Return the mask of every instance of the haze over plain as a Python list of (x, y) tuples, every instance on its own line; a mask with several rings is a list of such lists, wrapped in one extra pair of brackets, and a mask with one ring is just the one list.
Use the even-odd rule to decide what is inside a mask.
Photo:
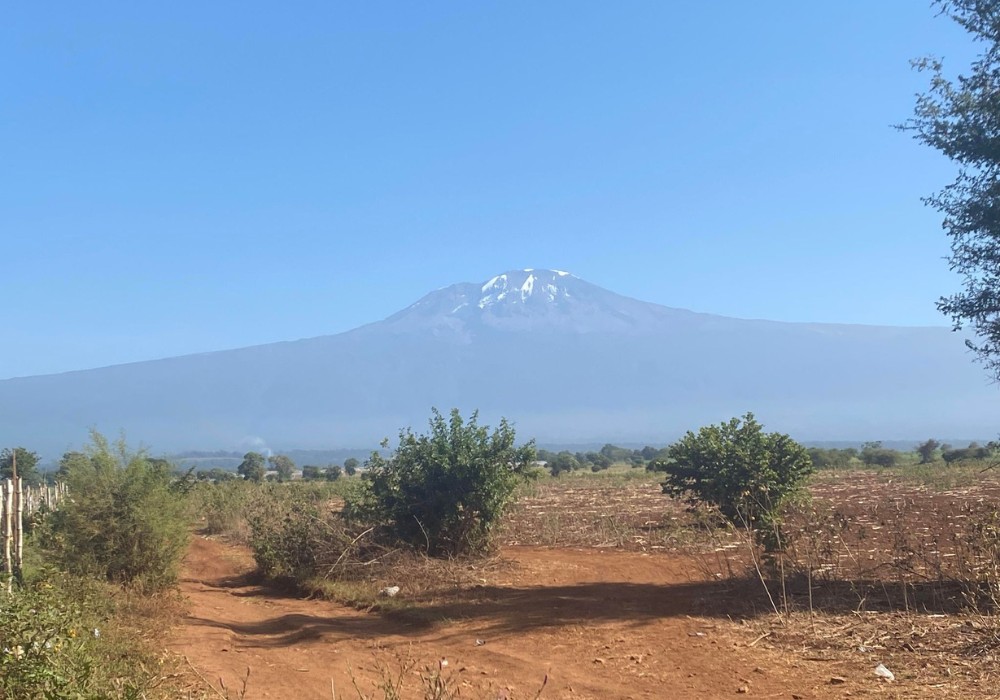
[(0, 381), (0, 426), (50, 454), (72, 448), (91, 426), (107, 433), (121, 430), (161, 449), (272, 447), (279, 450), (372, 447), (404, 425), (422, 429), (433, 406), (480, 412), (493, 425), (504, 415), (513, 421), (522, 436), (532, 436), (547, 444), (604, 441), (665, 444), (692, 428), (752, 410), (764, 421), (805, 440), (915, 439), (920, 435), (988, 437), (999, 419), (995, 394), (947, 329), (747, 321), (660, 306), (617, 295), (561, 270), (511, 270), (478, 283), (459, 283), (430, 293), (385, 320), (337, 335), (69, 373)]

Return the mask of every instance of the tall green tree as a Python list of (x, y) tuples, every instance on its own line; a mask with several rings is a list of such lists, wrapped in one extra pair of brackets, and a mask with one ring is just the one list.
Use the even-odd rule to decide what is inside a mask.
[(360, 464), (359, 460), (352, 457), (345, 460), (344, 465), (344, 472), (349, 476), (354, 476)]
[(335, 481), (341, 478), (343, 470), (340, 465), (332, 464), (327, 467), (325, 474), (327, 481)]
[(274, 455), (268, 458), (268, 462), (277, 473), (277, 478), (279, 482), (285, 482), (291, 480), (295, 470), (295, 465), (292, 459), (285, 455)]
[(913, 61), (915, 68), (930, 75), (929, 90), (917, 98), (914, 116), (898, 128), (912, 132), (918, 141), (941, 152), (959, 167), (955, 181), (924, 201), (944, 214), (943, 226), (951, 242), (950, 266), (963, 280), (963, 291), (939, 299), (938, 310), (951, 317), (956, 330), (968, 325), (974, 332), (974, 339), (965, 341), (995, 377), (1000, 379), (1000, 120), (997, 116), (1000, 111), (1000, 0), (936, 0), (935, 5), (968, 32), (981, 51), (967, 71), (953, 78), (949, 77), (941, 60), (930, 58)]
[(251, 451), (245, 454), (243, 460), (237, 469), (238, 474), (246, 480), (257, 482), (261, 482), (265, 479), (267, 462), (265, 457), (259, 453)]
[(571, 472), (574, 470), (579, 469), (581, 465), (574, 455), (568, 451), (562, 451), (548, 460), (547, 465), (552, 475), (557, 477), (560, 473), (567, 472)]
[(36, 486), (42, 483), (43, 479), (37, 468), (39, 457), (36, 453), (23, 447), (17, 447), (12, 449), (6, 448), (0, 451), (0, 479), (11, 479), (16, 455), (16, 466), (18, 475), (23, 479), (23, 483), (32, 486)]
[(787, 497), (797, 490), (813, 469), (807, 450), (787, 435), (776, 433), (765, 433), (751, 412), (741, 418), (734, 418), (725, 423), (703, 427), (696, 433), (690, 432), (667, 449), (668, 459), (656, 464), (656, 470), (667, 474), (662, 486), (664, 493), (696, 503), (703, 502), (715, 506), (721, 514), (737, 526), (750, 528), (761, 543), (769, 549), (777, 545), (780, 508)]
[(323, 477), (322, 471), (320, 467), (313, 465), (305, 465), (302, 469), (302, 478), (307, 481), (318, 480)]

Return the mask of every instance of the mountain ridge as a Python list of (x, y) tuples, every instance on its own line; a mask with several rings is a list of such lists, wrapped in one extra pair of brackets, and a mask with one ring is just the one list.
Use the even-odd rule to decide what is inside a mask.
[(91, 426), (167, 449), (235, 447), (263, 438), (270, 444), (306, 449), (375, 443), (405, 425), (424, 426), (431, 407), (479, 410), (486, 423), (505, 415), (519, 426), (521, 434), (554, 443), (606, 441), (663, 443), (703, 424), (754, 411), (768, 427), (815, 440), (909, 439), (912, 435), (992, 434), (1000, 418), (996, 394), (955, 335), (945, 328), (803, 323), (733, 318), (658, 305), (622, 296), (560, 271), (526, 269), (505, 272), (479, 284), (461, 283), (436, 290), (384, 319), (336, 334), (0, 381), (0, 441), (63, 450), (82, 442)]
[[(147, 363), (163, 362), (194, 357), (306, 342), (357, 332), (370, 327), (399, 320), (425, 301), (441, 293), (463, 288), (481, 288), (485, 283), (459, 282), (430, 292), (408, 306), (382, 319), (334, 333), (324, 333), (287, 340), (278, 340), (238, 347), (205, 350), (164, 357), (135, 360), (127, 362), (46, 373), (14, 376), (0, 379), (0, 382), (73, 374)], [(879, 329), (884, 331), (901, 330), (919, 330), (952, 331), (948, 326), (918, 325), (894, 325), (820, 321), (788, 321), (754, 317), (750, 318), (724, 315), (712, 312), (698, 311), (628, 297), (587, 282), (567, 272), (556, 270), (542, 270), (535, 268), (526, 268), (519, 270), (513, 270), (494, 276), (491, 280), (512, 274), (546, 272), (565, 275), (618, 298), (680, 315), (689, 315), (694, 318), (717, 319), (734, 322), (759, 323), (805, 327), (809, 326), (834, 329)]]

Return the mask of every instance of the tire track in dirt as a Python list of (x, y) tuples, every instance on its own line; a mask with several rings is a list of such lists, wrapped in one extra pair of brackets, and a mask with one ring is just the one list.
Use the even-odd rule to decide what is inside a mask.
[(403, 698), (421, 698), (421, 681), (415, 670), (444, 660), (463, 698), (533, 698), (548, 674), (542, 699), (689, 698), (732, 697), (744, 688), (748, 697), (843, 697), (850, 684), (832, 691), (797, 662), (771, 651), (750, 647), (735, 631), (716, 597), (725, 594), (721, 584), (691, 577), (698, 567), (683, 558), (596, 549), (507, 548), (503, 555), (514, 563), (499, 581), (432, 606), (433, 618), (447, 620), (433, 625), (411, 624), (327, 602), (293, 597), (252, 581), (253, 564), (245, 549), (196, 535), (185, 559), (180, 590), (187, 600), (187, 614), (169, 634), (167, 649), (188, 659), (195, 669), (218, 688), (221, 678), (234, 700), (249, 667), (246, 698), (332, 699), (331, 680), (340, 700), (359, 697), (352, 683), (373, 697), (380, 665), (398, 675), (401, 658), (412, 658), (418, 665), (405, 680)]

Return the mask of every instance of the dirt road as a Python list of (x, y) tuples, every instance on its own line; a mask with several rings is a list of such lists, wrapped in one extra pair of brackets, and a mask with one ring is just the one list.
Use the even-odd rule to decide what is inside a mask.
[(512, 562), (498, 579), (434, 607), (431, 618), (445, 620), (431, 625), (402, 622), (327, 602), (292, 597), (251, 582), (252, 563), (245, 550), (196, 535), (185, 561), (181, 590), (188, 600), (188, 616), (170, 634), (167, 645), (218, 687), (220, 677), (234, 699), (249, 668), (246, 698), (329, 699), (360, 698), (354, 682), (366, 697), (383, 698), (372, 685), (387, 674), (398, 677), (402, 659), (411, 658), (417, 666), (405, 675), (402, 697), (422, 698), (419, 670), (447, 660), (445, 669), (466, 699), (534, 698), (548, 675), (542, 699), (691, 698), (743, 697), (809, 698), (865, 695), (851, 684), (829, 686), (831, 674), (848, 672), (748, 645), (749, 636), (736, 629), (714, 597), (726, 594), (722, 584), (699, 579), (691, 562), (676, 557), (594, 549), (507, 548), (503, 555)]

